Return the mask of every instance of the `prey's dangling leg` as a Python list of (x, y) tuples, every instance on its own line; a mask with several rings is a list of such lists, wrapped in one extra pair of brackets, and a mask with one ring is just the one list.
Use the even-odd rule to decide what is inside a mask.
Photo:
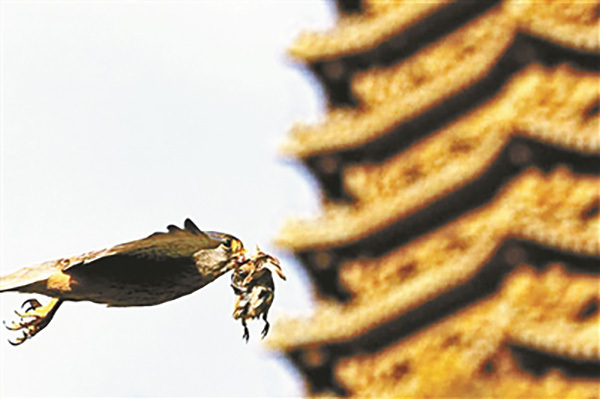
[(15, 341), (8, 340), (11, 345), (19, 345), (34, 336), (47, 326), (50, 322), (63, 301), (61, 298), (52, 298), (50, 302), (46, 305), (42, 306), (38, 300), (34, 299), (29, 299), (22, 304), (22, 308), (27, 307), (24, 313), (15, 312), (20, 319), (18, 322), (13, 322), (10, 324), (4, 323), (6, 328), (12, 331), (22, 331), (22, 337), (17, 337)]
[(243, 318), (241, 320), (243, 327), (244, 331), (243, 335), (243, 339), (248, 343), (249, 339), (249, 330), (247, 326), (246, 320), (247, 319)]
[(262, 340), (263, 339), (264, 339), (268, 333), (268, 332), (270, 328), (270, 324), (267, 319), (267, 317), (268, 311), (263, 313), (262, 317), (265, 323), (265, 325), (261, 333)]

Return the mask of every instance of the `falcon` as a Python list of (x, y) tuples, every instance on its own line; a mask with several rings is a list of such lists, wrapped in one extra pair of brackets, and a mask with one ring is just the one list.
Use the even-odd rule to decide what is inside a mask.
[(168, 232), (157, 232), (145, 238), (77, 256), (43, 263), (39, 265), (24, 268), (0, 278), (0, 292), (15, 291), (25, 293), (42, 294), (52, 298), (48, 304), (42, 305), (37, 299), (29, 299), (22, 304), (23, 312), (15, 312), (20, 318), (18, 322), (5, 324), (8, 329), (23, 333), (14, 341), (8, 341), (15, 346), (33, 337), (48, 325), (64, 301), (89, 301), (113, 307), (148, 306), (160, 304), (190, 294), (210, 283), (220, 276), (245, 262), (245, 248), (240, 240), (228, 234), (200, 230), (190, 219), (186, 219), (183, 229), (173, 225), (167, 227)]
[(249, 339), (249, 332), (246, 321), (250, 319), (255, 319), (261, 316), (265, 323), (262, 333), (262, 338), (265, 338), (270, 328), (270, 324), (267, 319), (268, 312), (274, 300), (274, 292), (275, 288), (272, 273), (275, 272), (281, 279), (287, 280), (281, 269), (279, 260), (276, 258), (261, 251), (257, 246), (255, 252), (250, 258), (241, 260), (243, 261), (234, 271), (231, 278), (231, 286), (236, 297), (233, 315), (234, 319), (240, 319), (243, 327), (243, 338), (247, 343)]

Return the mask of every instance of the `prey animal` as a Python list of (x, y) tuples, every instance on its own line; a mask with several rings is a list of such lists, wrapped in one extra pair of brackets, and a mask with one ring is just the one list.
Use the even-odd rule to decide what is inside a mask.
[(278, 259), (261, 251), (257, 246), (254, 254), (236, 267), (232, 275), (231, 282), (231, 286), (236, 297), (233, 315), (234, 319), (240, 319), (243, 327), (243, 337), (248, 343), (249, 337), (249, 332), (246, 321), (250, 319), (254, 319), (262, 316), (265, 323), (262, 333), (262, 339), (266, 336), (270, 327), (267, 316), (274, 299), (274, 292), (275, 288), (272, 273), (275, 272), (281, 279), (287, 280), (281, 269), (280, 264)]
[(53, 298), (44, 307), (37, 299), (29, 299), (23, 303), (24, 313), (16, 312), (20, 319), (5, 326), (10, 330), (21, 331), (21, 335), (11, 344), (18, 345), (34, 336), (48, 325), (64, 301), (90, 301), (116, 307), (143, 306), (157, 305), (189, 294), (205, 286), (246, 260), (244, 246), (240, 240), (228, 234), (202, 231), (190, 220), (186, 218), (183, 229), (173, 225), (167, 226), (168, 232), (157, 232), (146, 238), (122, 244), (106, 249), (24, 268), (6, 276), (0, 277), (0, 292), (12, 291), (42, 294)]

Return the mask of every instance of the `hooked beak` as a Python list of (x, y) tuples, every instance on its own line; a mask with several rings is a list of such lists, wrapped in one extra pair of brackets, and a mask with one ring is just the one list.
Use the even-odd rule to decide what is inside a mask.
[(234, 240), (231, 244), (231, 248), (232, 252), (238, 254), (238, 253), (241, 255), (245, 255), (246, 251), (246, 250), (241, 242), (242, 241)]

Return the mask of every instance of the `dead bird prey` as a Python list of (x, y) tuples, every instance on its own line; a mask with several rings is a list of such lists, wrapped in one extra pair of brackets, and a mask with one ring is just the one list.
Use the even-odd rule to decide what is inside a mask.
[(13, 291), (42, 294), (53, 298), (44, 307), (35, 298), (23, 302), (24, 313), (15, 312), (21, 320), (5, 326), (10, 330), (21, 331), (23, 335), (10, 344), (18, 345), (35, 335), (49, 324), (63, 301), (90, 301), (116, 307), (157, 305), (189, 294), (203, 287), (247, 260), (244, 255), (245, 250), (241, 241), (229, 234), (202, 231), (188, 218), (184, 224), (184, 229), (170, 224), (166, 233), (155, 233), (146, 238), (102, 250), (21, 269), (9, 275), (0, 278), (0, 292)]
[(280, 278), (286, 280), (280, 266), (279, 260), (274, 257), (263, 252), (257, 247), (254, 255), (253, 255), (243, 263), (237, 266), (232, 274), (231, 285), (236, 296), (235, 305), (233, 315), (234, 319), (240, 319), (244, 330), (243, 337), (248, 343), (249, 337), (249, 331), (245, 320), (257, 318), (261, 316), (266, 323), (262, 331), (262, 339), (266, 336), (269, 330), (270, 325), (267, 319), (268, 312), (274, 300), (274, 282), (272, 276), (273, 271), (277, 273)]

